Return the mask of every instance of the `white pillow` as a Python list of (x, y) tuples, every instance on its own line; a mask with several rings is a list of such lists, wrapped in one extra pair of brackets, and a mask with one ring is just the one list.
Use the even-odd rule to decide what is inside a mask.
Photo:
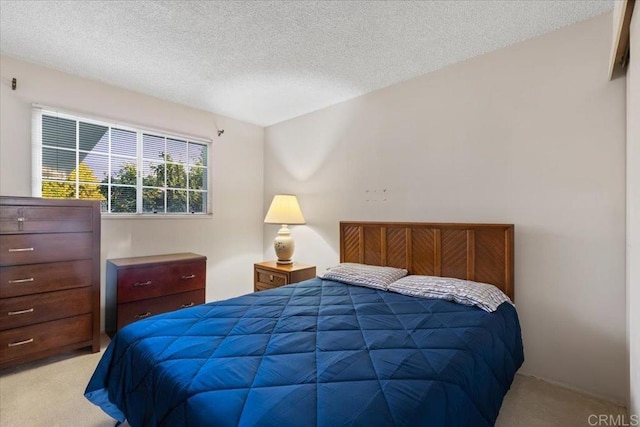
[(343, 263), (335, 267), (329, 269), (320, 278), (327, 280), (331, 280), (349, 284), (373, 288), (387, 291), (388, 285), (407, 275), (407, 270), (391, 267), (384, 267), (353, 263)]
[(402, 294), (407, 295), (425, 298), (430, 298), (443, 299), (466, 305), (474, 305), (488, 312), (493, 312), (504, 302), (512, 303), (508, 297), (494, 285), (446, 277), (441, 277), (412, 275), (402, 278), (388, 286), (388, 290)]

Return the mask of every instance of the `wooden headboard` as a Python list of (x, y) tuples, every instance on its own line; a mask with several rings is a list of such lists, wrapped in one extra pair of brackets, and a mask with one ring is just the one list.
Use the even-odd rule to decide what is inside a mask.
[(412, 223), (382, 222), (340, 222), (340, 262), (350, 262), (407, 269), (410, 274), (451, 277), (493, 284), (514, 300), (514, 224)]

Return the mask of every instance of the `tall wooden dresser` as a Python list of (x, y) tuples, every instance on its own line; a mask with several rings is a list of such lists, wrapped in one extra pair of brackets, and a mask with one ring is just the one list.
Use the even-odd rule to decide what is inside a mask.
[(75, 200), (55, 200), (21, 197), (0, 197), (0, 369), (80, 348), (89, 347), (94, 352), (100, 351), (100, 205), (98, 201)]

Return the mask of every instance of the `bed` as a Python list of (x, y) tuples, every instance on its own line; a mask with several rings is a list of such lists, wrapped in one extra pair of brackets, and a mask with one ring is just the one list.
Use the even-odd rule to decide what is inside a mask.
[[(127, 420), (131, 426), (171, 426), (252, 425), (303, 426), (368, 425), (493, 426), (503, 399), (524, 359), (517, 312), (509, 302), (501, 303), (494, 312), (441, 299), (428, 299), (318, 278), (304, 282), (168, 313), (136, 322), (119, 331), (106, 350), (86, 390), (85, 396), (118, 421)], [(453, 277), (493, 284), (513, 299), (513, 225), (343, 222), (340, 226), (340, 262), (404, 268), (412, 274)]]

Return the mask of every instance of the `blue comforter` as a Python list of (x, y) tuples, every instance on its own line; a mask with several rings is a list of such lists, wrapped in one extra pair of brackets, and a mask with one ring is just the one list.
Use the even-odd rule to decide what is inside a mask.
[(489, 426), (494, 424), (504, 396), (524, 359), (519, 322), (514, 307), (504, 302), (495, 313), (442, 300), (424, 299), (317, 279), (301, 283), (181, 310), (139, 321), (124, 328), (116, 335), (105, 352), (85, 392), (86, 397), (116, 419), (127, 420), (133, 426), (302, 426), (373, 425)]

